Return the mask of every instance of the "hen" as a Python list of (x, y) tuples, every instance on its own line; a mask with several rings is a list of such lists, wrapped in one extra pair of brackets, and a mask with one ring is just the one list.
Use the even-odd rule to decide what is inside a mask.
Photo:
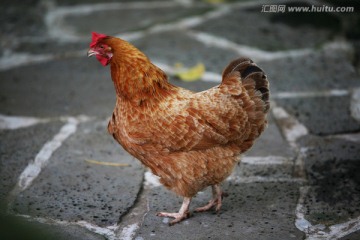
[(166, 187), (184, 198), (179, 212), (173, 213), (161, 212), (156, 215), (176, 218), (169, 223), (172, 225), (190, 216), (189, 207), (192, 197), (208, 186), (212, 187), (213, 197), (208, 204), (194, 211), (206, 211), (214, 207), (218, 212), (222, 204), (222, 192), (219, 184), (228, 177), (239, 160), (240, 154), (248, 150), (263, 131), (267, 124), (266, 115), (269, 109), (269, 86), (267, 78), (263, 71), (251, 60), (247, 58), (240, 58), (230, 63), (223, 72), (221, 84), (208, 90), (196, 93), (170, 84), (165, 73), (154, 65), (150, 61), (141, 51), (129, 43), (121, 39), (92, 32), (92, 40), (87, 56), (95, 55), (103, 66), (110, 64), (111, 70), (111, 75), (116, 91), (116, 105), (108, 126), (109, 133), (132, 155), (138, 159), (156, 175), (160, 178), (160, 182)]

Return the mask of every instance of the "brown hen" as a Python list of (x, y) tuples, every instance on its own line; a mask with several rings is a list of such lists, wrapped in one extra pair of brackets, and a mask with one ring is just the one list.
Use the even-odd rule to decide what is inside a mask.
[(240, 154), (248, 150), (263, 131), (267, 123), (266, 114), (269, 109), (269, 86), (267, 78), (263, 71), (251, 60), (247, 58), (240, 58), (230, 63), (223, 72), (221, 84), (208, 90), (196, 93), (170, 84), (165, 73), (153, 64), (142, 52), (126, 41), (94, 32), (88, 56), (96, 55), (97, 59), (105, 66), (111, 64), (111, 75), (116, 91), (116, 105), (111, 119), (108, 126), (109, 133), (132, 155), (138, 159), (158, 177), (163, 185), (185, 199), (178, 213), (172, 213), (161, 212), (157, 215), (176, 218), (169, 224), (174, 224), (188, 217), (191, 198), (206, 187), (211, 186), (213, 191), (213, 197), (208, 204), (194, 211), (205, 211), (214, 207), (218, 211), (221, 206), (223, 194), (219, 185), (230, 175), (239, 158)]

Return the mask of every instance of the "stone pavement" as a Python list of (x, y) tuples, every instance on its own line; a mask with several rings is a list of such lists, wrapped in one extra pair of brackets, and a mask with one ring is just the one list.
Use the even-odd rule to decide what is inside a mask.
[[(218, 239), (360, 239), (360, 32), (359, 3), (355, 1), (221, 1), (217, 5), (213, 1), (179, 0), (167, 1), (163, 0), (143, 1), (44, 0), (16, 1), (3, 0), (0, 4), (1, 27), (0, 72), (0, 239)], [(227, 193), (221, 213), (197, 213), (182, 223), (169, 227), (167, 218), (156, 217), (155, 213), (160, 210), (177, 211), (182, 200), (158, 184), (155, 177), (117, 145), (106, 131), (107, 121), (114, 107), (115, 96), (108, 68), (103, 68), (96, 60), (85, 58), (92, 31), (123, 37), (137, 46), (168, 73), (174, 84), (197, 91), (219, 84), (222, 69), (233, 59), (239, 56), (250, 56), (265, 70), (271, 82), (272, 107), (267, 130), (248, 153), (223, 186)], [(174, 78), (174, 66), (178, 61), (189, 67), (201, 62), (206, 65), (206, 72), (200, 81), (189, 83)], [(354, 13), (291, 13), (289, 7), (310, 7), (314, 6), (354, 6)], [(192, 209), (207, 202), (211, 192), (207, 190), (198, 194), (191, 205)], [(275, 7), (286, 6), (286, 12), (268, 12)]]

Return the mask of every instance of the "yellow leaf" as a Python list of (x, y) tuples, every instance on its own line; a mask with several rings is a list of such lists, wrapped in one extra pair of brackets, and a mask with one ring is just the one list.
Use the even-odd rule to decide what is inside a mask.
[[(201, 78), (205, 71), (205, 67), (204, 64), (200, 63), (197, 64), (197, 65), (193, 67), (183, 71), (178, 72), (176, 75), (179, 78), (184, 81), (189, 82), (198, 80)], [(179, 64), (178, 62), (177, 66), (181, 66), (180, 62)]]
[(103, 162), (95, 160), (89, 159), (84, 160), (89, 163), (100, 165), (109, 166), (114, 166), (127, 167), (131, 165), (129, 164), (121, 163), (107, 162)]
[(178, 62), (176, 62), (174, 66), (176, 70), (177, 69), (183, 69), (184, 68), (182, 63)]

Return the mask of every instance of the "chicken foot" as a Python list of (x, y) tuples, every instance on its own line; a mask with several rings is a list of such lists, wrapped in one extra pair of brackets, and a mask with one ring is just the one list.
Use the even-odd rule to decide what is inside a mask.
[(222, 205), (222, 198), (227, 195), (226, 194), (222, 192), (220, 186), (217, 184), (212, 186), (212, 193), (213, 197), (209, 202), (207, 205), (195, 209), (195, 212), (202, 212), (207, 211), (213, 207), (215, 207), (216, 212), (220, 212), (219, 211)]
[(169, 225), (171, 226), (189, 217), (190, 217), (189, 207), (191, 200), (192, 199), (188, 197), (184, 197), (184, 199), (180, 209), (179, 212), (176, 213), (160, 212), (155, 215), (162, 217), (170, 217), (175, 218), (174, 220), (170, 221)]

